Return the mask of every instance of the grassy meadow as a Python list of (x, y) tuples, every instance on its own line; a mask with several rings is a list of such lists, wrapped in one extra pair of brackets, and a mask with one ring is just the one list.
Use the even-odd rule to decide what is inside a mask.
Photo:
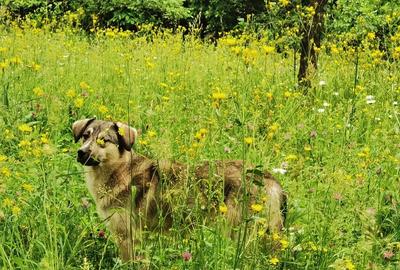
[[(400, 145), (399, 116), (400, 76), (399, 61), (389, 62), (370, 43), (372, 48), (358, 51), (343, 47), (343, 43), (326, 43), (320, 52), (319, 69), (311, 78), (313, 86), (306, 94), (295, 86), (297, 65), (292, 50), (275, 51), (274, 41), (257, 39), (250, 35), (222, 38), (217, 45), (201, 41), (191, 34), (185, 36), (167, 31), (138, 35), (110, 30), (88, 36), (69, 29), (52, 31), (32, 26), (0, 28), (0, 269), (234, 269), (400, 269), (400, 200), (399, 187)], [(203, 160), (242, 159), (272, 171), (289, 195), (289, 209), (285, 232), (265, 236), (261, 227), (240, 225), (240, 237), (232, 239), (226, 237), (223, 212), (218, 217), (215, 224), (198, 224), (191, 229), (175, 224), (168, 233), (144, 232), (144, 239), (138, 249), (145, 258), (129, 267), (118, 260), (118, 252), (102, 220), (97, 216), (94, 204), (85, 186), (82, 166), (76, 162), (75, 155), (78, 145), (73, 142), (70, 126), (75, 120), (94, 116), (101, 119), (124, 121), (142, 131), (134, 150), (156, 159), (165, 158), (194, 164)], [(260, 239), (267, 237), (272, 241), (274, 248), (265, 247)], [(249, 209), (249, 219), (259, 223), (257, 212)]]

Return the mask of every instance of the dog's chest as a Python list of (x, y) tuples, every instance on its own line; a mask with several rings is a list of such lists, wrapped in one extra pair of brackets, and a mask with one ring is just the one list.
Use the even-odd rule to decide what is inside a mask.
[(89, 191), (92, 196), (96, 202), (97, 204), (99, 200), (102, 197), (101, 194), (104, 193), (104, 189), (105, 178), (103, 175), (96, 173), (91, 170), (86, 172), (86, 184)]
[(122, 208), (126, 207), (127, 199), (126, 201), (126, 196), (129, 191), (126, 185), (122, 184), (121, 185), (113, 183), (111, 186), (109, 182), (113, 180), (110, 175), (106, 174), (93, 170), (89, 170), (86, 175), (86, 183), (88, 189), (95, 201), (97, 210), (102, 218), (107, 218), (109, 210), (113, 208)]

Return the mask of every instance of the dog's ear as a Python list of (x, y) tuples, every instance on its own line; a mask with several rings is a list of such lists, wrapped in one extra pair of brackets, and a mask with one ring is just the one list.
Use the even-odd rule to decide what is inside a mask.
[(72, 130), (75, 142), (75, 143), (79, 141), (79, 140), (82, 136), (84, 132), (90, 123), (91, 123), (97, 118), (87, 118), (89, 119), (84, 119), (75, 121), (72, 126)]
[(120, 122), (115, 122), (115, 126), (117, 130), (118, 139), (119, 143), (125, 150), (130, 151), (132, 147), (135, 142), (138, 135), (138, 133), (136, 129), (129, 126)]

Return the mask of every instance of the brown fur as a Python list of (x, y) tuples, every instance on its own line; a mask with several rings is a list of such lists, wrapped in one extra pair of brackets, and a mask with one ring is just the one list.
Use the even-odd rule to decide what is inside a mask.
[[(83, 143), (78, 152), (78, 161), (85, 165), (86, 179), (87, 186), (95, 201), (98, 213), (105, 220), (119, 247), (123, 261), (133, 259), (133, 246), (140, 238), (139, 232), (144, 228), (155, 228), (160, 225), (164, 229), (171, 226), (174, 219), (175, 208), (184, 206), (190, 209), (201, 203), (210, 219), (217, 214), (218, 206), (222, 203), (227, 206), (226, 219), (231, 226), (237, 225), (241, 220), (241, 201), (246, 198), (249, 205), (263, 198), (263, 212), (268, 221), (268, 230), (273, 231), (279, 231), (283, 228), (284, 216), (283, 210), (286, 202), (286, 196), (278, 182), (267, 172), (261, 172), (256, 169), (245, 171), (243, 162), (239, 160), (207, 162), (193, 168), (185, 164), (163, 160), (154, 161), (130, 151), (137, 135), (136, 130), (124, 124), (92, 119), (83, 119), (75, 122), (72, 127), (75, 141), (83, 137)], [(245, 181), (241, 180), (245, 175)]]

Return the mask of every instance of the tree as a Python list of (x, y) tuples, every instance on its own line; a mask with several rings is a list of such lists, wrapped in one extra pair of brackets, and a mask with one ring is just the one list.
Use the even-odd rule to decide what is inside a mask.
[(300, 54), (300, 63), (298, 75), (298, 82), (300, 86), (307, 88), (311, 85), (309, 76), (312, 70), (316, 70), (318, 60), (317, 55), (316, 48), (320, 48), (322, 36), (324, 28), (324, 17), (328, 0), (302, 0), (302, 5), (308, 7), (311, 13), (313, 11), (312, 17), (308, 21), (304, 23), (301, 29)]

